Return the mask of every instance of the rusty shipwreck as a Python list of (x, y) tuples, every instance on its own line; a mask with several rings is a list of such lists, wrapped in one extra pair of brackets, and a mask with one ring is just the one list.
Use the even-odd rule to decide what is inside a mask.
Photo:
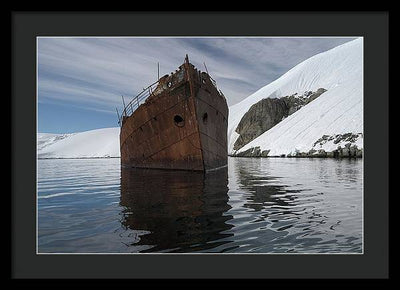
[(207, 72), (202, 72), (193, 66), (186, 55), (184, 62), (176, 71), (160, 78), (125, 105), (122, 114), (118, 117), (121, 128), (120, 137), (121, 165), (125, 167), (164, 169), (201, 171), (209, 171), (219, 169), (227, 166), (227, 140), (228, 108), (226, 99), (221, 91), (217, 89), (215, 82)]

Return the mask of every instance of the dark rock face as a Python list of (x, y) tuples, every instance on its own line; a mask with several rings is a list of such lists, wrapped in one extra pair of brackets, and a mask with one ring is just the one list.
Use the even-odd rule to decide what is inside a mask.
[(288, 109), (289, 107), (288, 115), (290, 115), (302, 107), (319, 97), (322, 93), (326, 92), (326, 89), (322, 88), (319, 88), (316, 92), (308, 91), (307, 91), (302, 95), (295, 94), (290, 96), (286, 96), (282, 98), (286, 102)]
[(286, 103), (283, 99), (277, 98), (268, 98), (262, 100), (251, 106), (248, 112), (243, 116), (236, 129), (236, 132), (240, 134), (234, 145), (234, 150), (238, 150), (251, 141), (263, 133), (268, 130), (281, 121), (283, 117), (286, 117), (288, 113), (288, 109)]
[(234, 145), (234, 150), (238, 150), (251, 141), (277, 124), (285, 118), (293, 113), (319, 96), (326, 91), (324, 88), (320, 88), (315, 92), (307, 91), (302, 95), (294, 94), (290, 96), (286, 96), (281, 98), (269, 98), (263, 99), (252, 105), (248, 111), (242, 118), (235, 131), (240, 135)]
[[(266, 150), (262, 151), (260, 147), (252, 147), (245, 151), (239, 152), (232, 155), (238, 157), (275, 157), (316, 158), (362, 158), (363, 154), (363, 148), (358, 148), (356, 144), (353, 144), (359, 139), (357, 138), (362, 138), (363, 134), (361, 133), (344, 133), (346, 134), (324, 135), (320, 138), (314, 143), (312, 148), (307, 152), (303, 152), (297, 151), (293, 153), (289, 153), (288, 155), (273, 156), (269, 156), (270, 150)], [(328, 142), (332, 142), (337, 145), (336, 149), (330, 151), (326, 151), (317, 147), (323, 146), (323, 145)]]
[(362, 136), (362, 133), (354, 134), (356, 133), (346, 133), (344, 134), (338, 134), (330, 136), (331, 135), (324, 135), (313, 144), (313, 148), (314, 147), (317, 145), (322, 145), (326, 143), (326, 142), (333, 141), (334, 144), (337, 144), (341, 142), (345, 142), (354, 143), (358, 138)]
[(269, 151), (271, 150), (267, 150), (261, 151), (261, 150), (259, 146), (255, 147), (252, 147), (245, 151), (238, 153), (232, 156), (241, 157), (268, 157)]
[(361, 158), (363, 154), (363, 150), (358, 148), (356, 145), (351, 145), (351, 143), (347, 143), (343, 149), (340, 145), (335, 151), (334, 149), (333, 153), (334, 157), (340, 158), (345, 157), (352, 157)]

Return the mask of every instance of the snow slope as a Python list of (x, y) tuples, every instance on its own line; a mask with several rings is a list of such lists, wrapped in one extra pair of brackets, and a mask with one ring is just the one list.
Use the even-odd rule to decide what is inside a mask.
[[(270, 150), (269, 156), (278, 156), (284, 154), (295, 153), (296, 151), (307, 152), (311, 149), (316, 141), (324, 135), (331, 135), (349, 133), (363, 133), (363, 39), (359, 38), (324, 52), (316, 55), (299, 64), (278, 79), (262, 88), (239, 103), (230, 107), (228, 127), (228, 153), (233, 154), (233, 145), (239, 135), (234, 131), (242, 117), (252, 105), (265, 98), (283, 97), (297, 93), (301, 94), (307, 91), (315, 91), (319, 88), (328, 89), (322, 95), (297, 111), (237, 151), (242, 152), (253, 147), (260, 146), (261, 151)], [(358, 148), (363, 148), (361, 137), (357, 142)], [(328, 142), (326, 146), (333, 147)]]
[[(363, 148), (362, 131), (363, 133), (363, 39), (359, 38), (312, 57), (301, 63), (273, 82), (265, 86), (239, 103), (230, 107), (228, 129), (228, 152), (233, 155), (233, 145), (239, 135), (234, 131), (242, 118), (252, 105), (265, 98), (283, 97), (297, 93), (302, 95), (306, 91), (317, 91), (320, 87), (328, 90), (310, 103), (306, 105), (243, 147), (236, 153), (245, 151), (250, 148), (259, 146), (261, 151), (270, 150), (269, 156), (275, 156), (293, 154), (297, 152), (307, 152), (311, 149), (331, 151), (341, 144), (333, 142), (334, 138), (315, 146), (315, 142), (324, 135), (335, 136), (339, 134), (352, 133), (362, 136), (355, 143), (359, 149)], [(120, 157), (119, 142), (120, 127), (94, 130), (70, 134), (58, 134), (38, 133), (37, 146), (38, 158), (85, 158), (108, 157)]]
[(38, 158), (88, 158), (111, 157), (120, 157), (119, 140), (120, 127), (114, 128), (106, 128), (71, 134), (58, 134), (38, 133), (37, 140), (37, 154)]
[(37, 149), (40, 150), (54, 143), (70, 136), (74, 134), (61, 134), (43, 133), (39, 133), (37, 136)]

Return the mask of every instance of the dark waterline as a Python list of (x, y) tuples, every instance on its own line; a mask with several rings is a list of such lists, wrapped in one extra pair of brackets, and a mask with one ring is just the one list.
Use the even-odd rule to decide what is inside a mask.
[(362, 205), (363, 193), (362, 186), (363, 166), (362, 159), (292, 159), (229, 158), (228, 168), (209, 173), (128, 169), (120, 168), (120, 159), (54, 159), (38, 160), (38, 253), (135, 253), (139, 252), (220, 253), (362, 253)]

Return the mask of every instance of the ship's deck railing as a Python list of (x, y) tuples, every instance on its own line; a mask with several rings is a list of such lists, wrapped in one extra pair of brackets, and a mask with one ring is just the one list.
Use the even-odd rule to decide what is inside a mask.
[[(143, 104), (148, 97), (152, 95), (159, 82), (159, 80), (157, 80), (157, 81), (150, 85), (137, 95), (126, 105), (124, 104), (123, 103), (124, 107), (121, 115), (118, 114), (118, 110), (117, 109), (118, 119), (118, 123), (121, 127), (122, 123), (123, 117), (127, 117), (131, 116), (136, 109), (142, 104)], [(209, 75), (208, 75), (213, 85), (217, 88), (217, 85), (215, 80)]]
[(123, 117), (127, 117), (131, 116), (136, 109), (142, 104), (143, 104), (148, 97), (152, 95), (154, 90), (157, 86), (159, 81), (157, 81), (152, 84), (146, 88), (132, 99), (126, 106), (124, 103), (124, 108), (122, 112), (121, 116), (118, 116), (119, 122), (118, 122), (121, 126)]
[(208, 75), (211, 81), (215, 88), (216, 87), (217, 89), (217, 84), (215, 80), (209, 75)]

